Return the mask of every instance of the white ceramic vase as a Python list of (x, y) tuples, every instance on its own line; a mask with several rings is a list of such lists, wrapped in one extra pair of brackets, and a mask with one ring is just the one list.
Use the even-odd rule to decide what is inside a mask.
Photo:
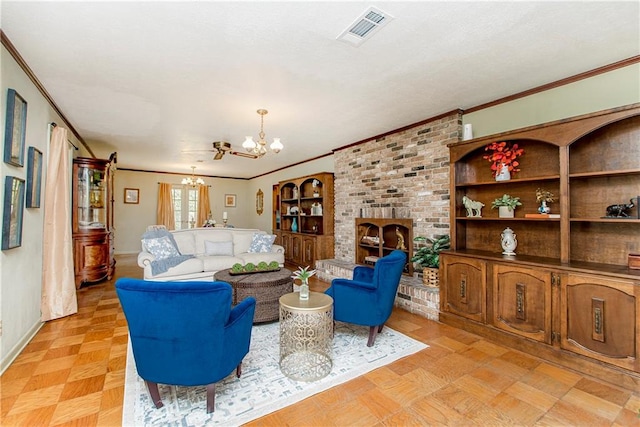
[(500, 170), (496, 173), (495, 180), (498, 181), (507, 181), (511, 179), (510, 172), (507, 165), (506, 164), (502, 164)]
[(517, 241), (515, 233), (511, 229), (507, 227), (508, 228), (504, 229), (501, 235), (501, 243), (503, 250), (502, 255), (516, 255), (515, 250), (517, 246)]

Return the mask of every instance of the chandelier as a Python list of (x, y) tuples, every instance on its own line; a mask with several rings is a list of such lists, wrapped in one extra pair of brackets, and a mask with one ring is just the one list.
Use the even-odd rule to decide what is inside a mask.
[(183, 178), (181, 182), (182, 185), (188, 185), (194, 187), (200, 186), (205, 184), (205, 181), (201, 178), (200, 177), (196, 178), (195, 175), (195, 166), (191, 166), (192, 171), (192, 175), (191, 177)]
[[(264, 116), (269, 112), (265, 109), (260, 109), (256, 111), (261, 117), (261, 126), (259, 135), (259, 139), (256, 143), (251, 136), (246, 136), (246, 138), (242, 145), (248, 152), (260, 157), (264, 156), (268, 151), (266, 145), (265, 134), (263, 130)], [(280, 138), (274, 138), (273, 141), (269, 147), (272, 152), (278, 153), (284, 148), (282, 143), (280, 142)]]

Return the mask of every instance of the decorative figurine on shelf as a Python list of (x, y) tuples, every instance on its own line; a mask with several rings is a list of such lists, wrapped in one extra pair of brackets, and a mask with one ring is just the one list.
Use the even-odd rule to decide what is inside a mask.
[(215, 227), (216, 223), (215, 219), (213, 219), (212, 214), (213, 213), (209, 212), (208, 217), (204, 224), (203, 223), (203, 227)]
[(314, 178), (312, 182), (313, 192), (313, 197), (320, 197), (320, 189), (319, 191), (320, 184), (321, 184), (319, 180), (315, 179)]
[(395, 232), (397, 239), (396, 249), (402, 250), (406, 250), (405, 242), (404, 241), (404, 237), (397, 226), (396, 225), (396, 230)]
[(481, 209), (485, 206), (482, 202), (472, 200), (465, 195), (462, 199), (462, 202), (467, 212), (467, 217), (481, 217)]
[(542, 214), (549, 214), (551, 210), (547, 203), (551, 203), (556, 201), (554, 194), (547, 190), (540, 188), (536, 189), (536, 201), (541, 204), (537, 211)]
[(630, 217), (629, 212), (635, 205), (633, 201), (636, 200), (636, 204), (638, 201), (638, 197), (630, 199), (630, 204), (619, 204), (611, 205), (606, 208), (606, 218), (626, 218)]
[(312, 204), (311, 209), (311, 215), (322, 215), (322, 205), (318, 202), (316, 202)]
[(501, 243), (503, 250), (502, 254), (511, 256), (516, 255), (515, 250), (517, 246), (517, 242), (515, 233), (508, 227), (504, 229), (501, 235)]

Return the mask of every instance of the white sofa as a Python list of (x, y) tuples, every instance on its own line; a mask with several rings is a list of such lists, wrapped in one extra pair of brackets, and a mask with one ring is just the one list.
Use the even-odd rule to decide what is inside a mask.
[[(267, 234), (259, 229), (217, 228), (194, 228), (186, 230), (171, 231), (179, 250), (182, 255), (194, 255), (194, 258), (188, 259), (163, 273), (153, 275), (151, 263), (156, 257), (143, 249), (138, 256), (138, 265), (144, 269), (144, 279), (156, 281), (178, 281), (213, 280), (213, 275), (218, 271), (232, 267), (236, 263), (245, 264), (250, 262), (256, 264), (262, 261), (268, 262), (277, 261), (280, 266), (284, 266), (284, 247), (277, 245), (272, 245), (271, 252), (248, 252), (253, 240), (254, 234)], [(216, 254), (232, 246), (232, 254)]]

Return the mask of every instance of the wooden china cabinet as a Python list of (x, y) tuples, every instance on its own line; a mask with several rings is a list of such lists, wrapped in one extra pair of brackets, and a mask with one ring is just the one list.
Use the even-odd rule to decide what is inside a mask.
[[(489, 337), (527, 352), (610, 381), (632, 387), (640, 387), (640, 270), (629, 268), (628, 255), (640, 253), (640, 216), (638, 212), (640, 189), (640, 104), (627, 106), (471, 140), (450, 145), (451, 175), (451, 224), (452, 250), (441, 255), (441, 321)], [(497, 140), (517, 143), (525, 152), (519, 159), (521, 170), (506, 181), (497, 181), (492, 177), (489, 162), (483, 158), (486, 145)], [(539, 187), (551, 191), (558, 199), (549, 206), (560, 217), (532, 218), (526, 215), (537, 213), (536, 191)], [(515, 218), (499, 218), (495, 209), (490, 209), (492, 201), (505, 193), (520, 198), (522, 205), (515, 209)], [(517, 235), (516, 256), (502, 255), (501, 232), (508, 227)], [(467, 217), (461, 200), (465, 196), (485, 204), (481, 217)], [(634, 204), (623, 217), (607, 217), (607, 207), (616, 204)]]
[(79, 157), (73, 160), (73, 188), (72, 225), (74, 257), (74, 268), (76, 287), (80, 288), (83, 283), (94, 282), (112, 278), (115, 266), (115, 260), (113, 254), (113, 180), (115, 167), (114, 156), (109, 160)]
[(315, 268), (315, 260), (334, 258), (334, 195), (333, 174), (326, 172), (315, 174), (279, 182), (277, 186), (278, 195), (273, 197), (277, 204), (277, 209), (273, 214), (273, 223), (275, 227), (276, 243), (284, 247), (286, 261), (298, 266)]

